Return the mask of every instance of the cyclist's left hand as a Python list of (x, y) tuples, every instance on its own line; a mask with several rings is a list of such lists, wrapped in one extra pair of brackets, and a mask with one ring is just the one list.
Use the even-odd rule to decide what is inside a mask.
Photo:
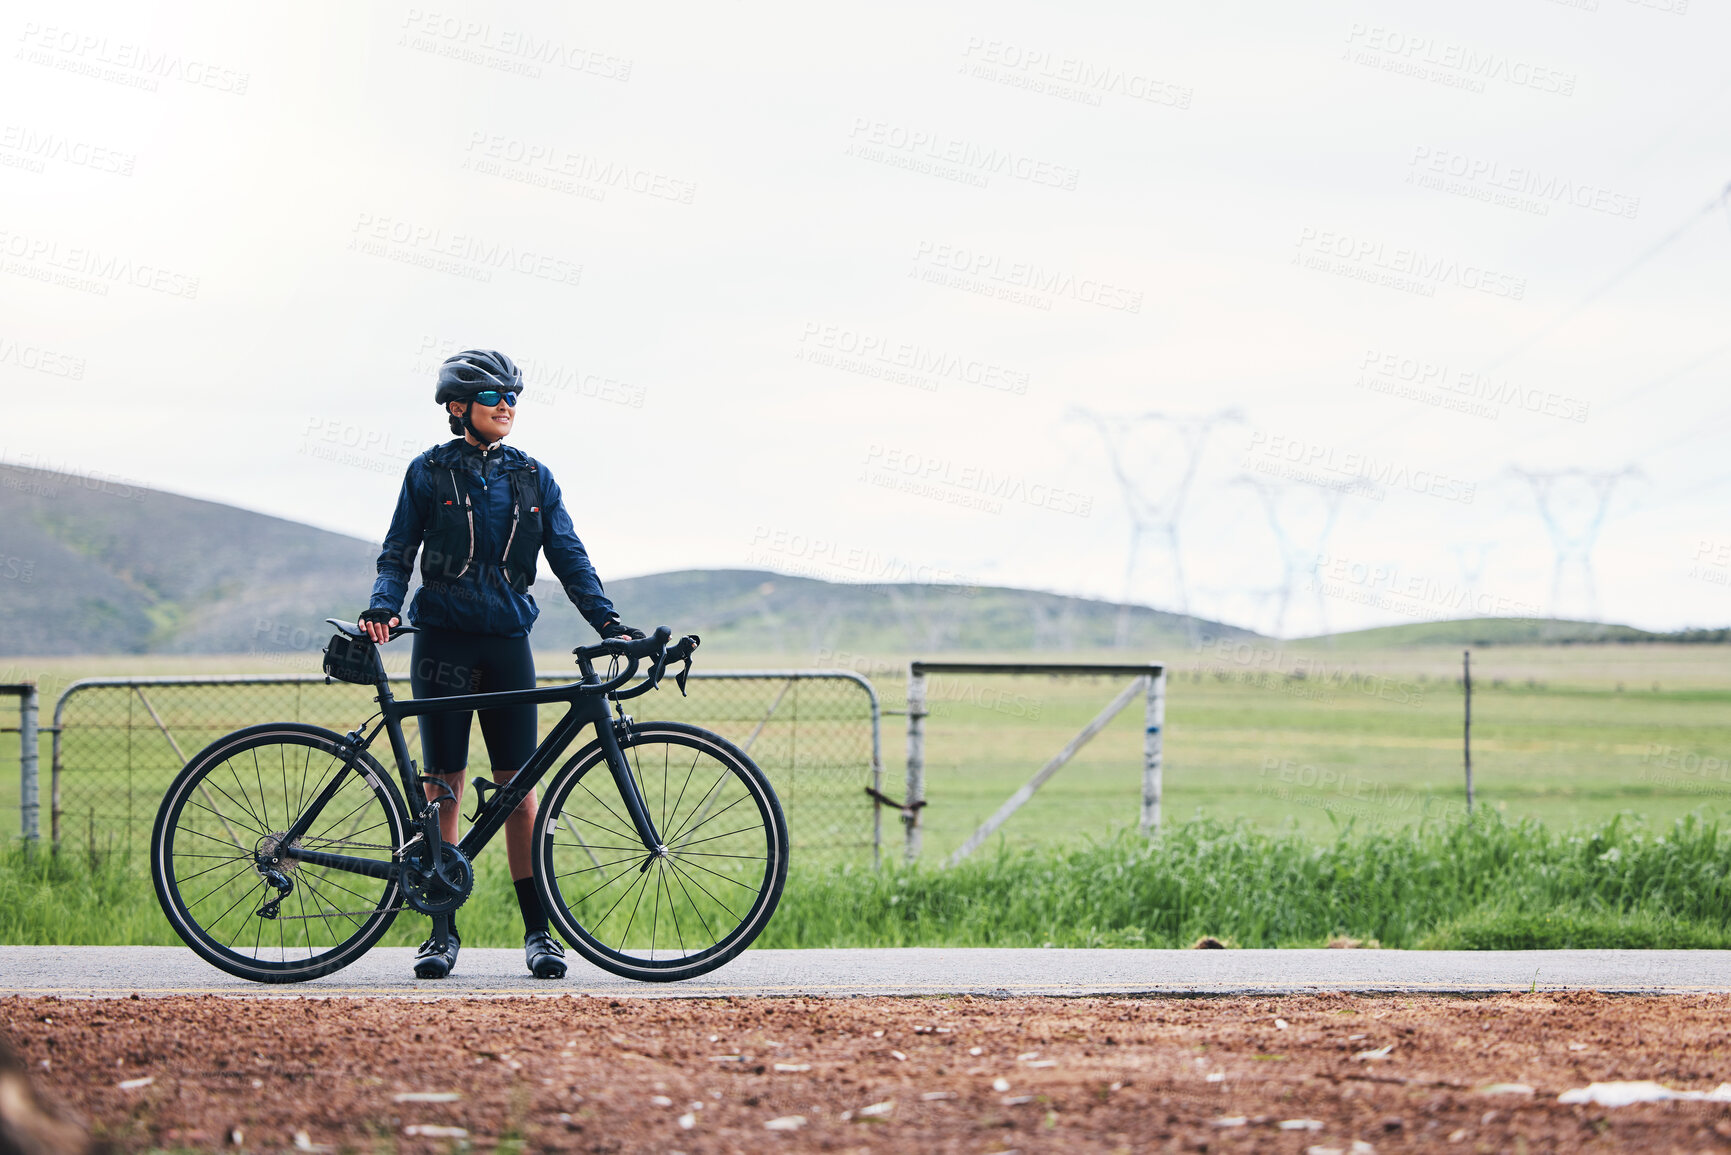
[(389, 640), (389, 630), (399, 624), (399, 618), (389, 611), (369, 609), (358, 615), (357, 622), (375, 644), (382, 644)]
[(610, 639), (618, 637), (624, 637), (633, 640), (643, 640), (646, 636), (643, 631), (633, 627), (625, 626), (617, 617), (609, 619), (597, 630), (603, 639)]

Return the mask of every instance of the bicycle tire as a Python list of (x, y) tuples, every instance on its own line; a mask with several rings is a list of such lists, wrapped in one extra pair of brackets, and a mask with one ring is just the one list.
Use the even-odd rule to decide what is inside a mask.
[[(217, 739), (189, 761), (162, 799), (152, 836), (151, 865), (158, 900), (174, 931), (202, 958), (231, 975), (268, 984), (304, 981), (337, 971), (365, 953), (391, 926), (401, 901), (400, 883), (310, 866), (293, 858), (292, 847), (284, 857), (284, 873), (296, 884), (273, 918), (262, 917), (262, 908), (276, 894), (255, 863), (253, 851), (287, 829), (349, 756), (340, 735), (317, 727), (287, 722), (248, 727)], [(390, 777), (370, 754), (364, 753), (298, 846), (323, 846), (369, 858), (395, 857), (405, 838), (406, 810)], [(197, 882), (214, 874), (216, 882)]]
[[(707, 973), (725, 964), (754, 941), (776, 909), (786, 881), (789, 837), (779, 801), (763, 773), (738, 746), (711, 732), (682, 723), (654, 722), (633, 726), (621, 745), (669, 852), (661, 858), (648, 853), (632, 831), (598, 743), (592, 743), (572, 757), (554, 778), (539, 812), (533, 870), (542, 903), (560, 934), (583, 958), (616, 975), (644, 981), (676, 981)], [(604, 780), (598, 793), (584, 782), (598, 766)], [(653, 911), (641, 909), (653, 877)], [(567, 896), (563, 880), (578, 878)]]

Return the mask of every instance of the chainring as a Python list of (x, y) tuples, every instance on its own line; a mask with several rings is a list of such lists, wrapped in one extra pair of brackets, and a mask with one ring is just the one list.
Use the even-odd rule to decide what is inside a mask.
[(455, 911), (472, 893), (474, 877), (471, 862), (457, 847), (449, 843), (442, 843), (441, 863), (447, 875), (456, 882), (455, 888), (448, 886), (419, 859), (405, 859), (401, 865), (401, 884), (406, 904), (419, 912), (431, 915)]

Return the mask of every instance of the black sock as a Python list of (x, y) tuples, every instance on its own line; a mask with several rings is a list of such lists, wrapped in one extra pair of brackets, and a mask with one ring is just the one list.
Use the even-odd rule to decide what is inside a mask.
[(539, 931), (546, 931), (550, 928), (532, 878), (514, 880), (514, 886), (524, 921), (526, 935)]

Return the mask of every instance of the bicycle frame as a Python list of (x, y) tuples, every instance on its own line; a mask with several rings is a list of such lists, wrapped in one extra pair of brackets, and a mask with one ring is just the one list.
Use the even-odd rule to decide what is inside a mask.
[[(413, 800), (422, 798), (421, 776), (416, 775), (400, 723), (405, 718), (448, 712), (563, 702), (570, 707), (522, 767), (478, 804), (476, 819), (456, 847), (471, 861), (501, 829), (510, 815), (561, 757), (584, 726), (594, 723), (600, 747), (646, 855), (666, 852), (617, 739), (603, 687), (586, 668), (584, 681), (529, 689), (398, 701), (392, 694), (381, 663), (376, 683), (381, 719), (368, 734), (350, 733), (351, 755), (323, 791), (285, 834), (283, 845), (293, 845), (312, 825), (382, 729), (387, 735), (403, 786), (407, 826), (419, 825), (435, 848), (439, 837), (436, 819), (421, 822)], [(401, 860), (386, 862), (297, 847), (293, 855), (304, 863), (382, 879), (396, 879), (401, 875)]]

